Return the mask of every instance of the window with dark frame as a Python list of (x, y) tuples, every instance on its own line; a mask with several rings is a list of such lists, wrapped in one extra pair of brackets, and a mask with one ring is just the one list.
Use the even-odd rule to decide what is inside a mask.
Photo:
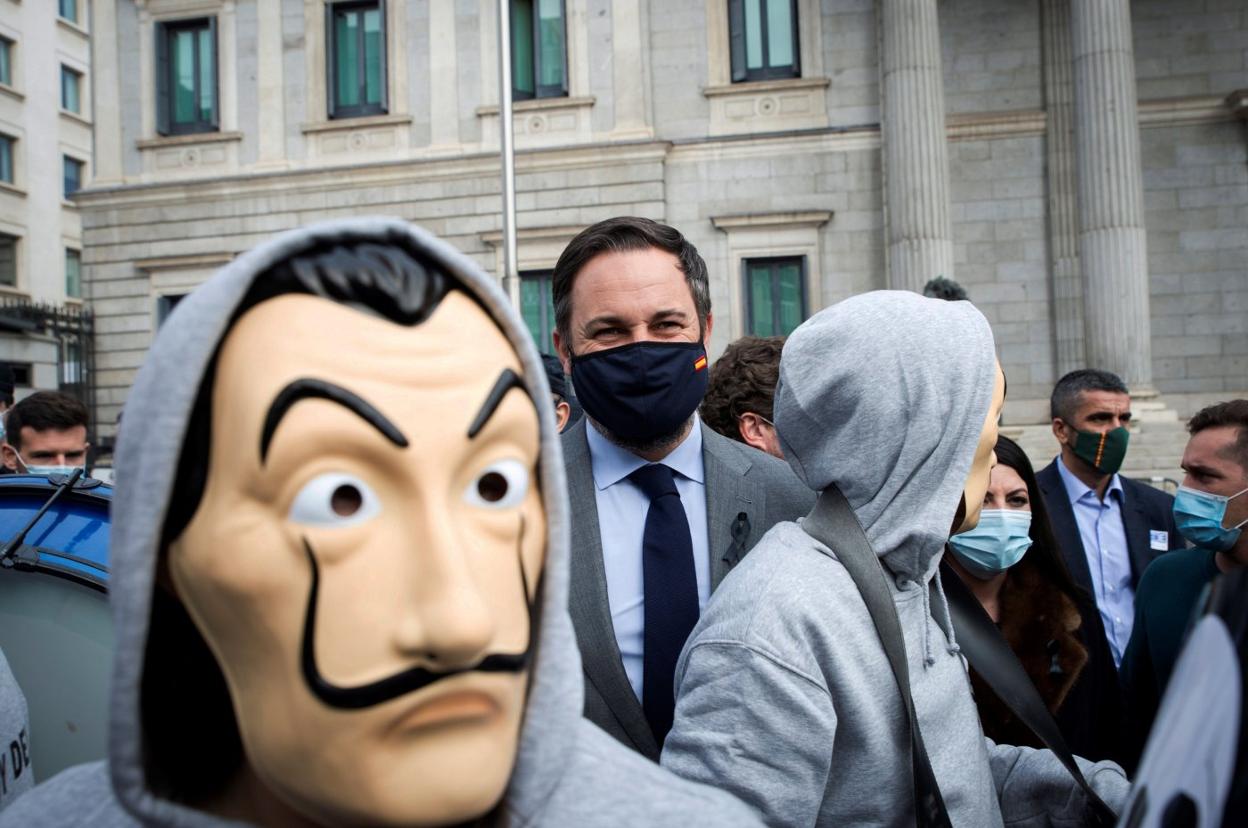
[(157, 131), (162, 135), (178, 135), (217, 131), (219, 122), (217, 56), (217, 30), (215, 17), (159, 22), (156, 27)]
[(805, 256), (745, 259), (743, 263), (746, 304), (746, 334), (763, 337), (781, 335), (787, 336), (806, 319), (805, 282)]
[(0, 181), (11, 185), (15, 183), (15, 147), (17, 139), (8, 135), (0, 134)]
[(731, 72), (731, 82), (739, 82), (800, 77), (797, 0), (728, 0)]
[(0, 84), (7, 86), (12, 86), (13, 41), (0, 35)]
[(64, 180), (63, 185), (63, 196), (67, 199), (82, 187), (85, 163), (65, 154), (63, 161)]
[(81, 113), (81, 100), (80, 96), (82, 73), (63, 65), (61, 65), (61, 109), (77, 114)]
[(385, 11), (384, 1), (372, 0), (372, 2), (337, 2), (326, 6), (328, 53), (328, 114), (331, 119), (357, 117), (387, 113)]
[(156, 323), (158, 328), (163, 323), (179, 302), (183, 300), (187, 294), (168, 294), (158, 296), (156, 307)]
[(555, 354), (552, 337), (552, 333), (555, 329), (555, 318), (551, 286), (552, 270), (520, 272), (521, 300), (521, 312), (525, 323), (540, 352), (550, 354)]
[(66, 294), (68, 298), (82, 298), (81, 265), (81, 252), (73, 248), (65, 248)]
[(17, 287), (17, 251), (18, 237), (0, 232), (0, 286), (13, 288)]
[(512, 50), (513, 96), (518, 100), (567, 96), (565, 0), (510, 0)]
[(70, 22), (74, 23), (78, 23), (78, 0), (59, 0), (58, 13), (60, 17)]

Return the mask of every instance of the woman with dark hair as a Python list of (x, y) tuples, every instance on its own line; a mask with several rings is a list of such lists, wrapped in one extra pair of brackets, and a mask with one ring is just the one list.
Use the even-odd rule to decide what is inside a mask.
[[(1002, 632), (1054, 716), (1073, 754), (1095, 760), (1121, 758), (1123, 723), (1118, 680), (1093, 601), (1073, 580), (1063, 562), (1032, 467), (1021, 447), (1002, 435), (996, 445), (997, 464), (993, 470), (979, 525), (973, 530), (951, 537), (945, 561), (966, 584)], [(1037, 737), (1009, 711), (973, 669), (971, 679), (985, 735), (999, 743), (1044, 747)]]

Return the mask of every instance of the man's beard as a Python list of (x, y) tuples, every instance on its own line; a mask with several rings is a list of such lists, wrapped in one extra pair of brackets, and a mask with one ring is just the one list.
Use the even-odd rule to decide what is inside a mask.
[(612, 432), (592, 417), (586, 412), (585, 416), (596, 430), (606, 438), (609, 442), (634, 454), (641, 455), (656, 453), (661, 453), (665, 455), (676, 447), (690, 431), (695, 415), (693, 414), (674, 431), (665, 435), (645, 440), (628, 440), (619, 436)]

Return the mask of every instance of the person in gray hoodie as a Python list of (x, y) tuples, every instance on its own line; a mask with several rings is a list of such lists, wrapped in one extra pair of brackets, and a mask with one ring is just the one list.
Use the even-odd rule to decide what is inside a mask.
[(678, 778), (633, 753), (581, 718), (581, 669), (568, 612), (568, 507), (551, 397), (537, 348), (494, 280), (458, 251), (399, 219), (336, 221), (284, 234), (235, 260), (180, 304), (161, 331), (128, 399), (116, 455), (120, 485), (113, 504), (111, 591), (117, 640), (108, 761), (68, 769), (29, 792), (0, 815), (0, 826), (284, 826), (489, 824), (511, 826), (758, 825), (757, 817), (726, 794)]
[[(883, 567), (901, 626), (918, 723), (953, 826), (1079, 825), (1086, 798), (1052, 752), (994, 744), (984, 738), (938, 574), (945, 542), (953, 531), (973, 527), (986, 491), (1005, 388), (988, 323), (970, 303), (927, 299), (912, 293), (884, 291), (856, 296), (817, 314), (792, 333), (783, 350), (774, 417), (784, 458), (816, 492), (835, 486), (846, 497)], [(687, 778), (719, 785), (755, 808), (769, 824), (780, 826), (914, 826), (915, 816), (907, 717), (884, 648), (859, 591), (834, 552), (807, 534), (798, 522), (777, 524), (724, 582), (703, 614), (678, 661), (675, 723), (662, 755), (662, 765)], [(1084, 763), (1082, 767), (1099, 796), (1118, 809), (1129, 786), (1117, 765)]]

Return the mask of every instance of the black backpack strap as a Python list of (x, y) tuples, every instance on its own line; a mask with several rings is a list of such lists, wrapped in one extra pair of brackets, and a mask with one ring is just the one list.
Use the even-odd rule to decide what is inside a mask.
[(1079, 768), (1057, 724), (1030, 678), (996, 625), (957, 573), (942, 562), (942, 582), (949, 605), (951, 618), (960, 649), (976, 672), (1013, 714), (1038, 737), (1063, 764), (1086, 795), (1089, 824), (1095, 826), (1114, 826), (1117, 820), (1113, 812), (1092, 789)]
[(834, 485), (822, 492), (812, 510), (802, 523), (803, 529), (812, 537), (833, 551), (854, 582), (874, 623), (897, 683), (906, 713), (911, 745), (917, 828), (952, 828), (922, 737), (910, 689), (905, 642), (884, 571), (850, 505)]

